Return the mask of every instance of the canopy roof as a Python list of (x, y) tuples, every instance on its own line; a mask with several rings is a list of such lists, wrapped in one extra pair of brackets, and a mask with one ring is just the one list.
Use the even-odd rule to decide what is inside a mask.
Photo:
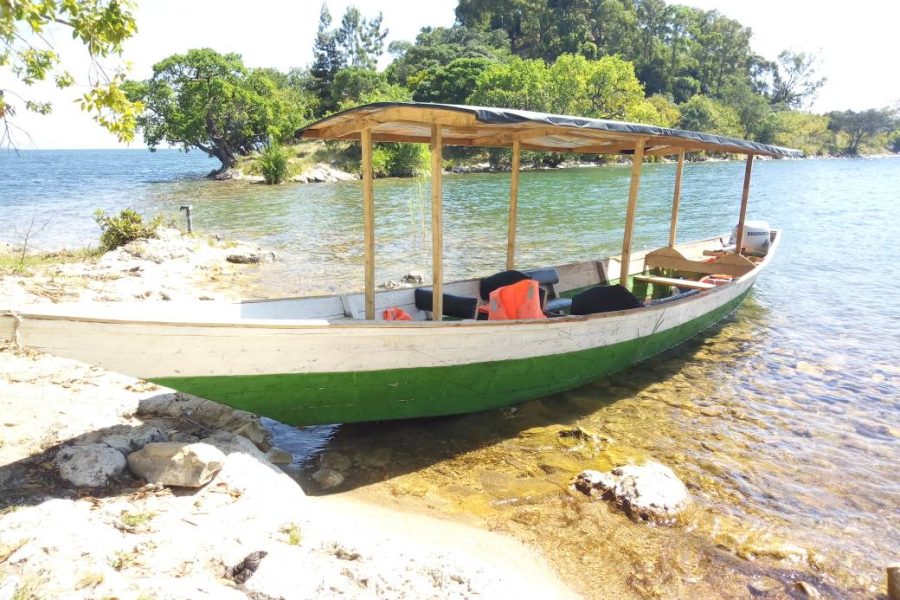
[(313, 139), (360, 140), (362, 130), (369, 127), (374, 142), (395, 142), (428, 143), (432, 137), (432, 124), (441, 126), (443, 144), (455, 146), (511, 147), (517, 139), (526, 150), (578, 153), (627, 154), (632, 152), (638, 139), (645, 138), (646, 155), (666, 155), (686, 151), (707, 151), (785, 157), (800, 157), (803, 153), (798, 150), (704, 133), (617, 121), (551, 114), (520, 110), (432, 103), (380, 102), (356, 107), (319, 120), (296, 132), (298, 138)]

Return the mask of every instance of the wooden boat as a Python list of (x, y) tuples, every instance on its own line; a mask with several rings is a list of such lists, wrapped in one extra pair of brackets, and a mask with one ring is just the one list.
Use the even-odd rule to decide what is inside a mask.
[[(736, 152), (747, 157), (736, 239), (743, 240), (753, 156), (795, 156), (794, 150), (700, 133), (610, 121), (499, 109), (412, 103), (381, 103), (359, 107), (320, 120), (297, 133), (302, 138), (361, 140), (363, 155), (363, 218), (365, 226), (365, 292), (340, 295), (231, 303), (141, 303), (38, 305), (0, 311), (0, 338), (56, 355), (74, 358), (292, 424), (317, 424), (458, 414), (504, 406), (574, 387), (625, 368), (684, 341), (734, 311), (775, 254), (781, 233), (771, 230), (766, 256), (748, 259), (740, 243), (729, 250), (725, 236), (676, 245), (676, 232), (681, 176), (686, 151)], [(626, 154), (633, 158), (622, 255), (524, 273), (540, 281), (547, 296), (561, 305), (587, 291), (617, 287), (656, 297), (642, 307), (575, 315), (564, 309), (545, 319), (479, 320), (450, 304), (472, 307), (482, 295), (483, 280), (442, 282), (442, 233), (441, 152), (444, 145), (477, 145), (513, 148), (506, 270), (514, 269), (519, 161), (521, 150)], [(433, 283), (428, 289), (375, 290), (372, 143), (384, 141), (432, 144)], [(649, 252), (631, 252), (631, 242), (642, 162), (647, 156), (676, 155), (678, 159), (668, 246)], [(381, 314), (388, 307), (402, 307), (414, 321), (384, 321)], [(715, 284), (699, 281), (708, 274), (727, 274)]]

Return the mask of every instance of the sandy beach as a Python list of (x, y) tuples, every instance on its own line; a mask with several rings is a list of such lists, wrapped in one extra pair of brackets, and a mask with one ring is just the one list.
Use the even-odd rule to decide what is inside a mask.
[[(575, 597), (540, 554), (516, 539), (445, 519), (392, 509), (366, 500), (366, 493), (307, 498), (299, 484), (272, 463), (290, 463), (292, 456), (271, 446), (271, 437), (257, 417), (78, 362), (27, 351), (8, 344), (0, 355), (0, 598), (294, 598), (331, 597), (370, 598)], [(34, 302), (223, 299), (242, 295), (259, 266), (228, 262), (228, 255), (266, 252), (252, 246), (179, 236), (171, 231), (158, 240), (139, 242), (90, 261), (45, 266), (28, 273), (0, 277), (0, 305), (13, 307)], [(224, 454), (223, 465), (210, 482), (196, 489), (147, 484), (124, 469), (103, 487), (74, 486), (61, 475), (66, 452), (84, 447), (129, 451), (150, 441), (212, 444)]]

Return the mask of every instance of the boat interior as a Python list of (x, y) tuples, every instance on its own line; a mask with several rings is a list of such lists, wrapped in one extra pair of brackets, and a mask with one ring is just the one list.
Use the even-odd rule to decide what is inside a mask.
[[(730, 283), (754, 269), (766, 254), (744, 256), (733, 253), (733, 246), (727, 246), (727, 237), (715, 237), (704, 240), (632, 255), (628, 271), (632, 290), (628, 290), (619, 285), (621, 269), (619, 256), (544, 268), (502, 271), (487, 277), (444, 283), (443, 311), (445, 320), (487, 320), (487, 313), (478, 309), (487, 304), (491, 291), (526, 278), (535, 280), (540, 284), (542, 309), (547, 317), (594, 314), (635, 308), (685, 299)], [(322, 319), (330, 321), (365, 320), (365, 298), (363, 293), (291, 299), (254, 301), (241, 303), (241, 317), (252, 319)], [(376, 320), (384, 320), (386, 310), (399, 307), (415, 321), (432, 320), (432, 290), (430, 286), (412, 287), (378, 291), (375, 295)], [(775, 242), (777, 231), (772, 231), (770, 241)]]
[[(534, 279), (540, 284), (542, 309), (548, 318), (601, 313), (657, 305), (691, 298), (736, 281), (764, 260), (765, 254), (744, 256), (735, 254), (725, 235), (650, 251), (632, 253), (628, 271), (631, 291), (620, 285), (621, 262), (619, 256), (544, 268), (502, 271), (488, 277), (444, 283), (444, 321), (485, 320), (487, 314), (478, 310), (487, 304), (490, 291), (525, 278)], [(290, 321), (292, 325), (337, 324), (365, 321), (365, 293), (357, 293), (234, 302), (129, 302), (103, 305), (103, 320), (160, 321), (179, 323), (218, 323)], [(376, 322), (383, 322), (386, 309), (400, 308), (415, 321), (429, 321), (433, 319), (431, 285), (377, 291), (375, 295)], [(98, 318), (97, 305), (92, 304), (44, 305), (35, 313), (92, 319)], [(770, 232), (770, 249), (777, 243), (778, 231)]]

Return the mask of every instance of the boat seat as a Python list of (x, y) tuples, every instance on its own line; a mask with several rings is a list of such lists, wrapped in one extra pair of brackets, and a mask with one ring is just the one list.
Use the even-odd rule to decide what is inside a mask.
[(699, 294), (700, 290), (693, 289), (688, 291), (683, 292), (669, 296), (653, 300), (646, 305), (650, 306), (655, 306), (671, 302), (695, 295)]
[[(464, 319), (475, 319), (478, 303), (477, 298), (447, 294), (443, 294), (443, 315), (453, 317)], [(414, 292), (415, 306), (420, 310), (433, 312), (433, 292), (432, 288), (416, 288)]]
[(613, 285), (609, 286), (596, 286), (576, 295), (572, 298), (571, 315), (584, 315), (624, 310), (643, 307), (644, 303), (627, 289), (620, 285)]
[(673, 286), (682, 289), (687, 289), (706, 290), (715, 288), (716, 284), (678, 278), (671, 278), (658, 276), (638, 275), (633, 275), (634, 280), (652, 284)]
[(529, 275), (515, 270), (507, 270), (488, 277), (482, 278), (479, 285), (479, 290), (482, 300), (488, 301), (490, 298), (490, 293), (501, 287), (514, 284), (526, 279), (530, 279)]

